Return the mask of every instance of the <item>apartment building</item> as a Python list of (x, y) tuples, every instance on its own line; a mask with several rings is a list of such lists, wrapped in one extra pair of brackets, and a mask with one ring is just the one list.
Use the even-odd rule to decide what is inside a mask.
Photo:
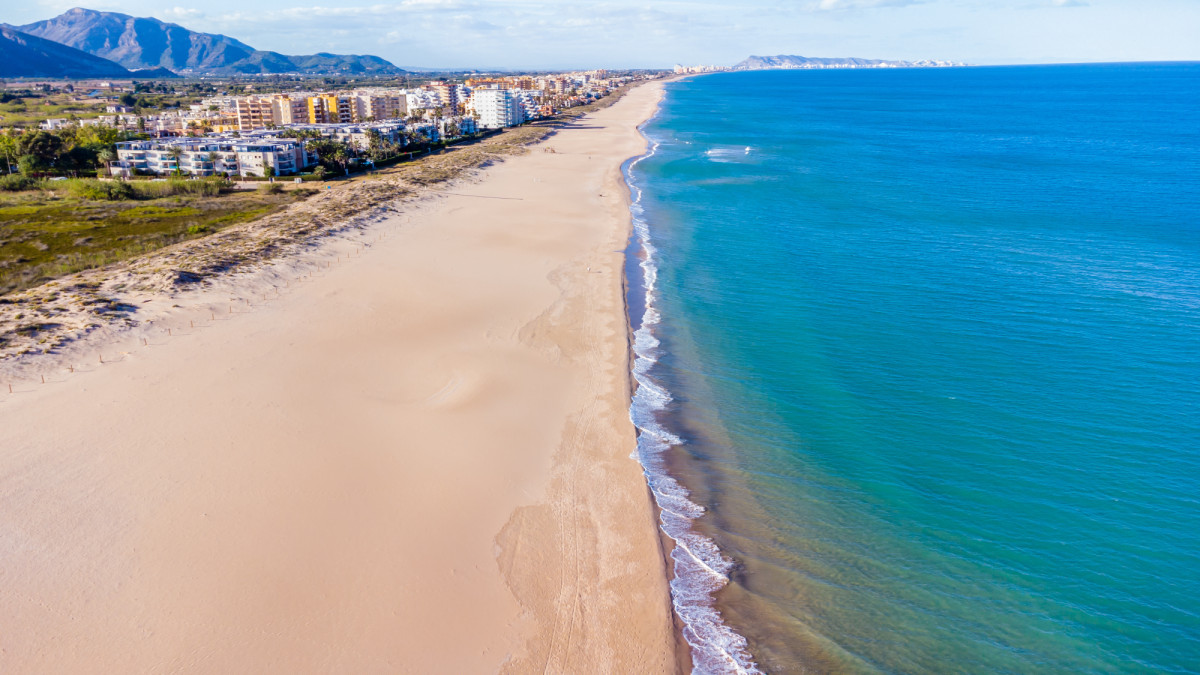
[(405, 107), (406, 113), (410, 113), (418, 110), (432, 109), (441, 105), (440, 98), (432, 91), (419, 90), (417, 91), (408, 91), (404, 93)]
[(496, 129), (521, 124), (526, 121), (526, 109), (521, 96), (511, 89), (475, 88), (468, 103), (469, 107), (477, 116), (479, 127), (485, 129)]
[(313, 95), (307, 99), (308, 111), (308, 123), (313, 124), (348, 124), (355, 121), (355, 102), (354, 97), (346, 95), (328, 94)]
[(444, 108), (447, 113), (454, 114), (459, 108), (460, 101), (459, 92), (460, 87), (456, 84), (438, 81), (434, 81), (426, 84), (425, 89), (433, 92), (437, 97), (439, 105)]
[(262, 128), (276, 124), (273, 99), (268, 97), (238, 97), (234, 102), (235, 112), (239, 130), (245, 131)]
[(355, 111), (354, 122), (361, 122), (369, 120), (380, 121), (404, 118), (407, 111), (407, 98), (400, 92), (354, 92)]
[(308, 104), (308, 97), (304, 95), (295, 96), (285, 94), (272, 97), (273, 117), (276, 125), (285, 125), (309, 123)]
[(178, 170), (186, 175), (205, 176), (224, 174), (246, 176), (266, 176), (266, 167), (272, 167), (277, 175), (293, 174), (317, 160), (316, 156), (306, 150), (304, 143), (293, 139), (241, 138), (179, 138), (150, 141), (131, 141), (116, 143), (118, 160), (112, 167), (113, 175), (128, 177), (138, 173), (167, 174)]

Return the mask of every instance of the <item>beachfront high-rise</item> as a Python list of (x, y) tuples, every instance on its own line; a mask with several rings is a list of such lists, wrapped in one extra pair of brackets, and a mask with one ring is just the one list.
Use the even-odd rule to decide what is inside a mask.
[(501, 89), (488, 88), (474, 90), (468, 105), (478, 116), (479, 127), (486, 129), (493, 129), (522, 124), (526, 119), (526, 112), (521, 100), (511, 89)]

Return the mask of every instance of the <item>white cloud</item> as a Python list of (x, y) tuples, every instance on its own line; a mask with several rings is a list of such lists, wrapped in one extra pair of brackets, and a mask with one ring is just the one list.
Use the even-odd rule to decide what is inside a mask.
[(159, 18), (168, 18), (178, 20), (183, 20), (200, 18), (204, 16), (203, 12), (199, 9), (178, 7), (160, 10), (156, 13)]
[(896, 7), (901, 7), (920, 4), (926, 0), (820, 0), (814, 8), (820, 11), (828, 11)]

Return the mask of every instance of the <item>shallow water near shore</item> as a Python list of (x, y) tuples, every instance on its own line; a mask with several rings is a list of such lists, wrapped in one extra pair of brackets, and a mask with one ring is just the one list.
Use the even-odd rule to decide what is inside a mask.
[(675, 597), (700, 672), (997, 672), (1020, 673), (1200, 672), (1200, 269), (1200, 64), (1114, 65), (929, 70), (749, 72), (708, 76), (670, 84), (660, 114), (643, 128), (654, 150), (626, 168), (635, 197), (634, 321), (639, 389), (632, 415), (643, 432), (639, 452), (664, 511), (663, 529), (677, 539)]

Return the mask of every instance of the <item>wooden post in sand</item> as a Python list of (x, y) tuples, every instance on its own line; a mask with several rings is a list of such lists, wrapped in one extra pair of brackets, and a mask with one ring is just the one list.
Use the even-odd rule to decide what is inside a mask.
[(102, 354), (100, 354), (98, 355), (99, 359), (99, 363), (104, 364)]
[(41, 376), (41, 383), (44, 384), (45, 384), (45, 378), (43, 373)]
[(168, 329), (168, 335), (171, 336), (172, 336), (172, 331), (169, 327)]
[(11, 395), (13, 392), (13, 390), (11, 382), (8, 386), (9, 392)]

